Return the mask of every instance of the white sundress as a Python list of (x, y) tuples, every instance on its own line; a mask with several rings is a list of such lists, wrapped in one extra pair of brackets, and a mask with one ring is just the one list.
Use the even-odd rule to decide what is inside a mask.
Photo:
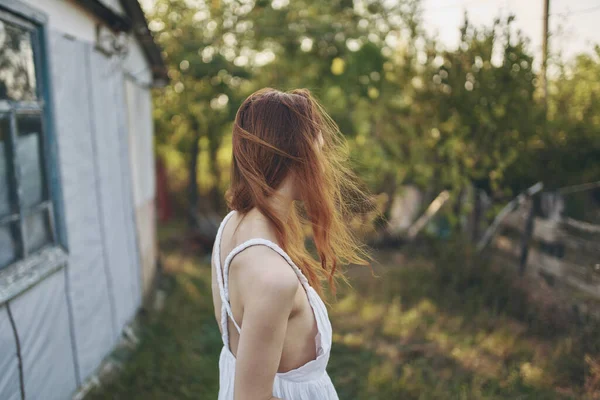
[(222, 269), (220, 258), (221, 238), (224, 227), (235, 211), (231, 211), (223, 220), (218, 231), (213, 252), (213, 261), (216, 271), (222, 305), (220, 322), (222, 329), (223, 348), (220, 355), (219, 365), (220, 375), (220, 384), (218, 400), (234, 400), (235, 357), (229, 347), (228, 320), (229, 316), (239, 333), (241, 329), (234, 319), (229, 301), (228, 280), (229, 265), (235, 256), (249, 247), (259, 245), (266, 246), (279, 253), (295, 272), (306, 293), (316, 321), (318, 333), (315, 338), (317, 353), (317, 357), (298, 368), (284, 373), (277, 373), (274, 380), (273, 391), (273, 396), (287, 400), (339, 400), (331, 380), (326, 371), (326, 367), (329, 359), (332, 341), (332, 328), (325, 305), (316, 291), (312, 288), (304, 275), (287, 254), (276, 244), (268, 240), (260, 238), (251, 239), (234, 248), (226, 258)]

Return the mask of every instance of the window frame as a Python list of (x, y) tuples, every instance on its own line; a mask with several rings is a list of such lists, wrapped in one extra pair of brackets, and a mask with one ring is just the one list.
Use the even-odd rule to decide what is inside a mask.
[[(48, 55), (47, 16), (34, 8), (17, 0), (4, 0), (0, 5), (0, 19), (31, 31), (36, 84), (36, 100), (18, 102), (7, 100), (0, 100), (0, 114), (8, 114), (10, 129), (7, 140), (9, 168), (9, 195), (15, 207), (9, 215), (0, 218), (0, 224), (13, 223), (18, 222), (20, 229), (19, 238), (21, 248), (16, 261), (0, 269), (0, 306), (66, 265), (67, 257), (67, 239), (64, 218), (64, 211), (58, 163), (58, 150), (54, 132), (50, 65)], [(43, 201), (32, 207), (25, 207), (23, 203), (24, 199), (16, 198), (13, 188), (19, 191), (20, 168), (15, 156), (17, 137), (16, 133), (17, 115), (25, 115), (29, 113), (38, 114), (41, 120), (41, 129), (39, 141), (40, 161), (42, 172), (42, 189), (45, 195)], [(24, 227), (26, 217), (44, 210), (47, 214), (51, 242), (30, 254), (27, 247), (27, 240)]]

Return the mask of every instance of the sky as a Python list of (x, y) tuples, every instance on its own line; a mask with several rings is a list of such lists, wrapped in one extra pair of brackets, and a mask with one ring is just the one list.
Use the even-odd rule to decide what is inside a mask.
[[(439, 40), (450, 49), (456, 47), (459, 39), (459, 28), (462, 24), (464, 19), (464, 11), (467, 10), (470, 20), (473, 24), (491, 26), (495, 17), (512, 13), (516, 16), (515, 25), (531, 40), (530, 47), (539, 61), (541, 52), (543, 25), (543, 0), (423, 0), (424, 16), (425, 27), (430, 34), (436, 34)], [(549, 44), (551, 53), (561, 52), (565, 57), (569, 58), (581, 52), (592, 52), (594, 44), (600, 44), (600, 0), (550, 0), (550, 33), (561, 32), (550, 37)]]

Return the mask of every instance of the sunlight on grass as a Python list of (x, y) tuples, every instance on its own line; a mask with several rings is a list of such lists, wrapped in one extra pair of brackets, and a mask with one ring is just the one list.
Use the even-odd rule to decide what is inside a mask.
[(362, 347), (365, 343), (364, 336), (358, 333), (348, 333), (343, 335), (338, 334), (334, 334), (333, 340), (337, 343), (339, 343), (349, 347)]
[[(523, 324), (504, 316), (495, 315), (484, 309), (473, 315), (460, 315), (460, 304), (473, 304), (469, 294), (454, 300), (430, 291), (434, 269), (413, 268), (405, 263), (401, 270), (389, 266), (375, 285), (369, 282), (357, 282), (332, 309), (334, 327), (337, 331), (335, 345), (348, 349), (359, 345), (371, 353), (356, 370), (356, 365), (349, 362), (349, 357), (357, 357), (354, 353), (334, 353), (337, 358), (330, 371), (336, 383), (342, 376), (344, 382), (352, 381), (348, 376), (354, 377), (354, 395), (346, 398), (377, 399), (384, 395), (393, 398), (455, 398), (478, 399), (514, 398), (527, 394), (525, 398), (570, 398), (570, 392), (555, 390), (552, 380), (543, 366), (553, 362), (553, 356), (546, 351), (548, 347), (545, 339), (529, 337)], [(381, 321), (379, 328), (373, 328), (373, 321)], [(369, 379), (361, 382), (360, 377), (366, 375)], [(419, 259), (415, 264), (424, 265)], [(435, 293), (431, 298), (427, 293)], [(352, 365), (355, 369), (345, 368)], [(357, 315), (362, 323), (357, 322)]]
[(383, 331), (384, 335), (403, 337), (409, 336), (413, 334), (418, 330), (424, 330), (428, 328), (434, 318), (437, 311), (436, 307), (430, 300), (426, 299), (421, 300), (417, 305), (404, 311), (402, 309), (399, 297), (395, 297), (392, 301), (383, 323)]
[(386, 306), (382, 304), (365, 303), (361, 309), (359, 316), (363, 322), (367, 324), (380, 323), (386, 312)]
[[(440, 283), (437, 266), (423, 257), (381, 253), (377, 257), (384, 261), (377, 268), (381, 278), (374, 278), (362, 268), (348, 271), (353, 288), (341, 288), (337, 299), (329, 307), (334, 331), (332, 354), (328, 370), (342, 400), (443, 399), (555, 399), (595, 398), (600, 389), (600, 358), (596, 355), (582, 356), (580, 341), (572, 336), (541, 337), (531, 332), (525, 323), (498, 313), (483, 305), (480, 292), (456, 291), (446, 283)], [(118, 380), (94, 395), (92, 399), (215, 399), (218, 388), (218, 359), (222, 344), (219, 331), (213, 315), (209, 259), (175, 248), (163, 249), (162, 260), (172, 285), (163, 313), (147, 315), (140, 349), (128, 364)]]
[(395, 380), (396, 382), (397, 373), (396, 368), (396, 364), (390, 361), (386, 361), (380, 365), (376, 365), (371, 368), (368, 375), (367, 380), (367, 385), (371, 388), (377, 388), (384, 389), (392, 385)]
[(171, 288), (163, 310), (160, 314), (150, 312), (143, 317), (142, 341), (135, 355), (127, 364), (118, 379), (90, 396), (91, 399), (153, 399), (217, 399), (218, 375), (217, 363), (222, 344), (220, 334), (212, 312), (212, 301), (210, 295), (210, 269), (197, 258), (177, 252), (163, 253), (163, 262), (167, 271), (178, 271), (175, 275), (167, 276), (162, 284)]
[(484, 375), (487, 377), (496, 377), (500, 372), (501, 365), (499, 361), (480, 352), (477, 348), (454, 346), (450, 352), (451, 357), (455, 359), (464, 369)]
[(513, 323), (510, 327), (506, 326), (501, 326), (496, 330), (490, 333), (482, 332), (483, 337), (480, 342), (479, 345), (482, 349), (498, 357), (505, 357), (519, 345), (519, 339), (524, 330), (523, 326)]
[(356, 312), (359, 306), (359, 300), (357, 294), (352, 292), (345, 296), (340, 300), (337, 303), (333, 304), (333, 308), (331, 313), (339, 315), (347, 314)]
[(177, 278), (178, 283), (189, 297), (194, 301), (201, 301), (203, 298), (203, 294), (199, 291), (198, 287), (194, 283), (189, 277), (181, 275)]
[(536, 366), (529, 362), (524, 362), (520, 367), (520, 372), (524, 382), (534, 386), (541, 387), (549, 383), (545, 377), (543, 369), (538, 366)]

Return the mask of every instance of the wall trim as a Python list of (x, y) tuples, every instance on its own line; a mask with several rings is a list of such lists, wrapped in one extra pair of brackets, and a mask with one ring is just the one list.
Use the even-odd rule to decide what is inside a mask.
[(0, 305), (2, 305), (34, 286), (66, 265), (68, 258), (67, 254), (60, 246), (48, 246), (38, 253), (30, 255), (26, 259), (18, 261), (0, 270)]

